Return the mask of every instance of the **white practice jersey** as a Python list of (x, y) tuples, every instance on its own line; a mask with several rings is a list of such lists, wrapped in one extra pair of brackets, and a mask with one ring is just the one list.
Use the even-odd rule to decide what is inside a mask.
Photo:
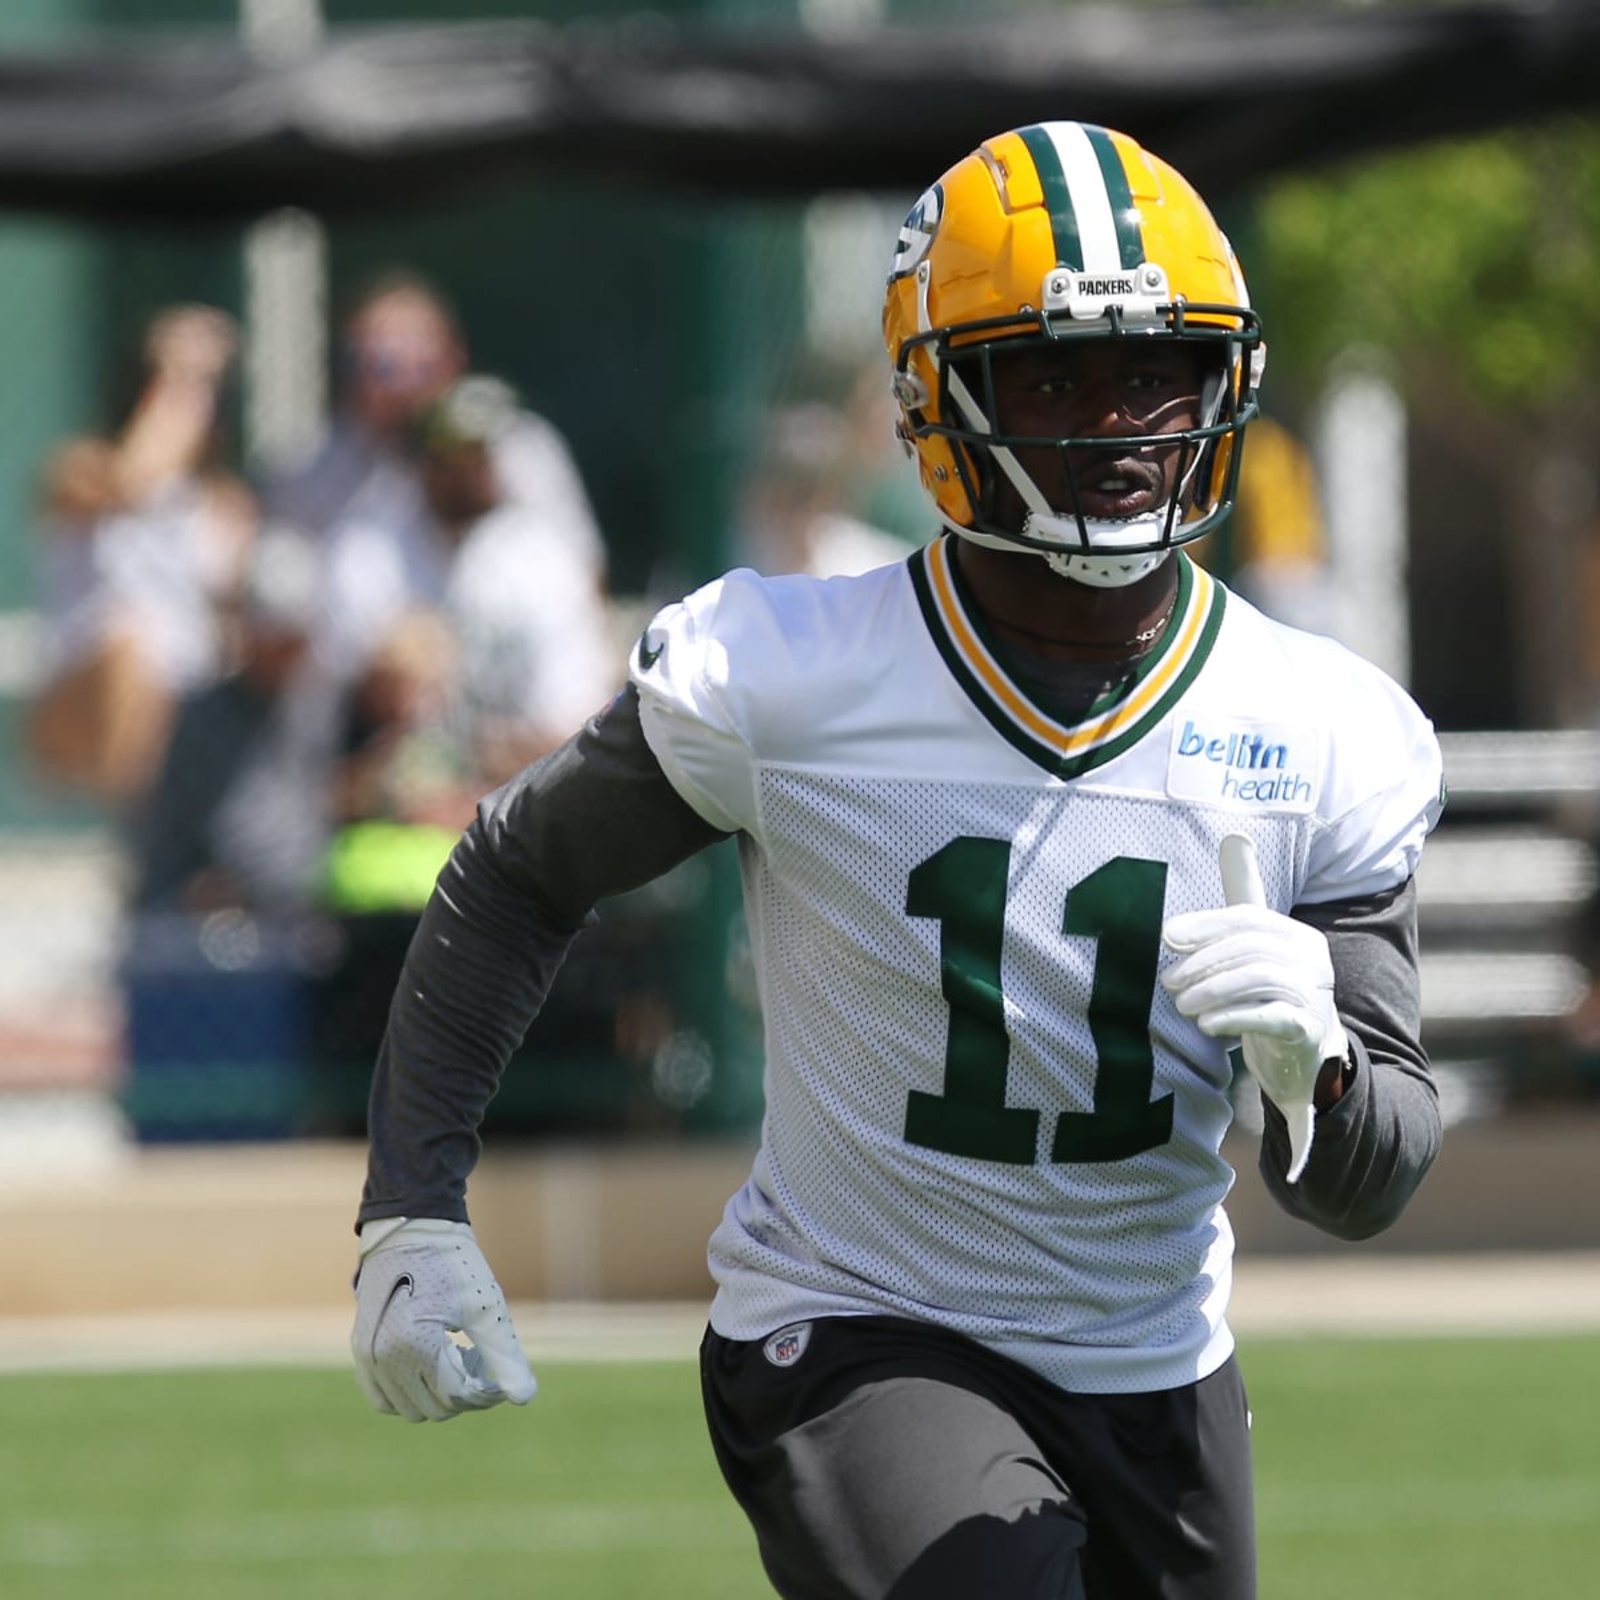
[(766, 1113), (758, 1158), (711, 1240), (715, 1329), (740, 1340), (823, 1315), (881, 1313), (930, 1321), (972, 1337), (1068, 1389), (1102, 1392), (1174, 1387), (1206, 1375), (1228, 1357), (1232, 1237), (1222, 1204), (1235, 1176), (1219, 1151), (1231, 1115), (1227, 1051), (1180, 1014), (1158, 981), (1166, 916), (1223, 904), (1217, 845), (1229, 831), (1252, 836), (1274, 908), (1371, 895), (1405, 882), (1439, 809), (1441, 765), (1431, 726), (1396, 684), (1336, 643), (1273, 623), (1180, 555), (1181, 583), (1171, 625), (1134, 680), (1067, 727), (1038, 710), (1000, 668), (943, 540), (894, 567), (832, 580), (731, 573), (654, 618), (633, 661), (645, 736), (675, 789), (707, 821), (740, 834), (745, 897), (766, 1028)]

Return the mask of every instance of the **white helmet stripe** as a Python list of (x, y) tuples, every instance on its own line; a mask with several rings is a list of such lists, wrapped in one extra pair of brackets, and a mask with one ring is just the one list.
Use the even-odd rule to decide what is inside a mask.
[(1050, 122), (1041, 125), (1059, 159), (1075, 215), (1083, 258), (1083, 271), (1092, 274), (1116, 274), (1124, 269), (1113, 209), (1100, 165), (1086, 129), (1080, 123)]

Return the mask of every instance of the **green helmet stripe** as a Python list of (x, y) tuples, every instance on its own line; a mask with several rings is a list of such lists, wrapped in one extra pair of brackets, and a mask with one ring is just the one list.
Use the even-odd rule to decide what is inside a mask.
[(1032, 125), (1017, 130), (1034, 161), (1052, 228), (1058, 264), (1081, 272), (1085, 266), (1077, 219), (1065, 173), (1054, 143), (1042, 125)]
[(1102, 173), (1115, 224), (1122, 268), (1132, 269), (1144, 263), (1145, 257), (1140, 214), (1134, 203), (1124, 168), (1114, 142), (1105, 129), (1085, 124), (1084, 128)]

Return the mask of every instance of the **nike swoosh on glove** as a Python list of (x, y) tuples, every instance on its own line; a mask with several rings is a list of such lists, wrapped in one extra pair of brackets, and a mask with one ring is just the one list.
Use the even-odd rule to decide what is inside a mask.
[(1296, 1182), (1305, 1166), (1314, 1133), (1313, 1093), (1324, 1062), (1347, 1058), (1348, 1040), (1335, 1008), (1333, 968), (1326, 939), (1320, 931), (1256, 902), (1171, 916), (1163, 926), (1162, 940), (1181, 956), (1160, 978), (1184, 1016), (1191, 1017), (1208, 1037), (1240, 1037), (1246, 1066), (1288, 1122), (1291, 1146), (1288, 1181)]
[[(536, 1393), (536, 1383), (515, 1331), (503, 1295), (468, 1224), (438, 1219), (396, 1219), (369, 1222), (361, 1228), (361, 1262), (356, 1283), (357, 1310), (351, 1338), (357, 1381), (375, 1409), (415, 1422), (445, 1421), (465, 1411), (486, 1409), (504, 1401), (525, 1405)], [(450, 1334), (463, 1333), (472, 1343), (462, 1347)]]

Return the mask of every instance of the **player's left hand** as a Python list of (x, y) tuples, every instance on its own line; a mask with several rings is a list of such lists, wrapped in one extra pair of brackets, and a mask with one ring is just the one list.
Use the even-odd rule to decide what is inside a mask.
[[(394, 1219), (366, 1223), (361, 1230), (361, 1264), (356, 1283), (357, 1311), (350, 1341), (358, 1382), (374, 1408), (415, 1422), (448, 1420), (463, 1411), (485, 1409), (505, 1401), (523, 1405), (533, 1398), (537, 1386), (515, 1331), (501, 1290), (467, 1224), (444, 1219)], [(472, 1343), (462, 1346), (450, 1334), (463, 1333)]]
[(1346, 1059), (1349, 1042), (1335, 1009), (1333, 967), (1326, 938), (1319, 930), (1255, 902), (1173, 916), (1163, 925), (1163, 941), (1181, 956), (1161, 976), (1182, 1014), (1193, 1019), (1208, 1037), (1240, 1037), (1246, 1063), (1267, 1097), (1285, 1114), (1291, 1134), (1290, 1182), (1297, 1181), (1309, 1154), (1314, 1120), (1313, 1097), (1324, 1062)]

